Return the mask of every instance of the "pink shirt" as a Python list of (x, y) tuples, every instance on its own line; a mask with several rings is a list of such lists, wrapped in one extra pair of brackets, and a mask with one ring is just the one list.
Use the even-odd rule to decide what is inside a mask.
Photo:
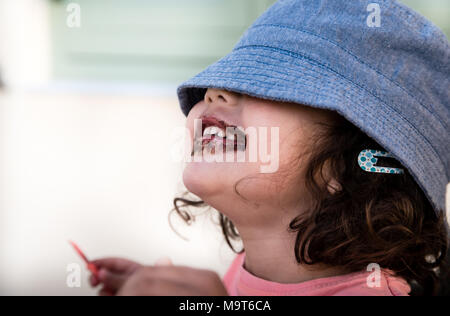
[(373, 272), (358, 272), (345, 275), (318, 279), (296, 284), (285, 284), (268, 281), (257, 277), (245, 270), (244, 265), (245, 252), (236, 257), (224, 277), (224, 283), (229, 295), (234, 296), (407, 296), (410, 291), (410, 287), (404, 279), (390, 275), (387, 270), (381, 270), (380, 287), (369, 287), (367, 283), (367, 277)]

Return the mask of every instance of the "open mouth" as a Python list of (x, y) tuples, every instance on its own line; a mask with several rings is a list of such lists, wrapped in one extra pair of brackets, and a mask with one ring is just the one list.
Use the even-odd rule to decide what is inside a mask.
[(242, 128), (229, 124), (222, 120), (220, 120), (214, 117), (202, 117), (202, 134), (201, 143), (202, 149), (207, 148), (215, 152), (215, 149), (221, 146), (224, 152), (229, 151), (245, 151), (247, 142), (245, 133)]

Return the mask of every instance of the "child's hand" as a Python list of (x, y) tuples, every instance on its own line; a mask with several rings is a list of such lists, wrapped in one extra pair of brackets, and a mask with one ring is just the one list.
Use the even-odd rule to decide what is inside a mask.
[(162, 296), (166, 295), (171, 296), (227, 296), (228, 294), (220, 278), (214, 271), (202, 270), (184, 267), (169, 265), (171, 266), (141, 266), (132, 274), (129, 277), (117, 293), (120, 296)]
[(125, 282), (135, 271), (139, 269), (142, 265), (132, 261), (124, 259), (118, 258), (106, 258), (92, 261), (91, 263), (95, 265), (98, 270), (98, 278), (91, 274), (90, 281), (91, 285), (94, 287), (100, 284), (104, 285), (103, 286), (99, 293), (100, 296), (109, 296), (116, 295), (118, 290), (122, 287)]
[(108, 258), (92, 261), (99, 271), (99, 280), (92, 275), (90, 281), (92, 286), (96, 286), (101, 283), (103, 286), (99, 293), (102, 296), (111, 296), (115, 295), (126, 296), (155, 296), (160, 295), (185, 296), (226, 296), (228, 294), (219, 276), (213, 271), (195, 269), (186, 267), (173, 266), (172, 262), (167, 258), (162, 258), (155, 263), (155, 266), (144, 266), (129, 260), (117, 258)]

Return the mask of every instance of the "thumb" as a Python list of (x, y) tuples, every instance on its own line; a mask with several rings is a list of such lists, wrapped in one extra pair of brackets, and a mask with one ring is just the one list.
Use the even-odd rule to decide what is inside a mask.
[(155, 264), (153, 265), (158, 266), (173, 266), (173, 263), (169, 257), (163, 257), (159, 259), (155, 262)]

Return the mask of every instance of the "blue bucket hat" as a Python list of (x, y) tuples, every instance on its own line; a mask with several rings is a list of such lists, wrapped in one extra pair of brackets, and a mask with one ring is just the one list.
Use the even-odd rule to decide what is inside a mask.
[(407, 168), (437, 211), (445, 209), (445, 196), (446, 186), (449, 181), (450, 159), (450, 47), (445, 35), (434, 25), (416, 12), (393, 0), (280, 0), (270, 8), (247, 30), (231, 53), (218, 61), (199, 74), (180, 85), (177, 91), (182, 111), (186, 116), (193, 106), (203, 99), (207, 88), (214, 88), (233, 91), (264, 99), (291, 102), (336, 111), (376, 141)]

